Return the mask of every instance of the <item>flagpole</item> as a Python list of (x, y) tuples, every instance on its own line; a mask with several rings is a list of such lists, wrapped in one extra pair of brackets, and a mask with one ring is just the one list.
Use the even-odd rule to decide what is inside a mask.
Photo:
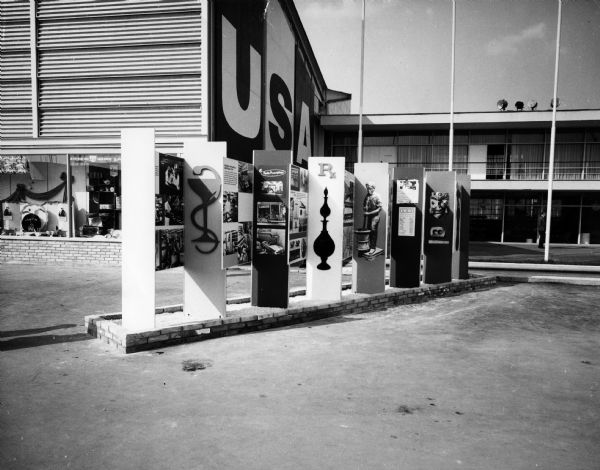
[(362, 0), (362, 4), (361, 45), (360, 77), (359, 106), (359, 121), (358, 144), (358, 151), (357, 162), (362, 164), (363, 136), (362, 122), (363, 112), (363, 92), (364, 70), (364, 54), (365, 32), (365, 22), (366, 0)]
[(548, 189), (547, 198), (546, 221), (545, 244), (544, 259), (545, 263), (549, 261), (550, 236), (551, 226), (551, 217), (553, 182), (554, 164), (556, 133), (556, 113), (558, 106), (557, 92), (558, 82), (558, 75), (561, 29), (562, 0), (558, 0), (558, 11), (556, 41), (555, 64), (554, 76), (553, 97), (551, 135), (548, 175)]
[(451, 68), (451, 89), (450, 112), (449, 148), (449, 162), (448, 167), (449, 171), (453, 171), (453, 158), (454, 136), (454, 90), (455, 68), (455, 31), (456, 9), (456, 1), (452, 0), (452, 35)]

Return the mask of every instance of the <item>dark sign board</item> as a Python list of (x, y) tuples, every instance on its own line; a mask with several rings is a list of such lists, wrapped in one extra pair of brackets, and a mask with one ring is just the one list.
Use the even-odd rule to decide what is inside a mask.
[(454, 217), (454, 208), (456, 197), (456, 172), (427, 172), (426, 177), (426, 186), (424, 206), (425, 216), (424, 251), (424, 282), (434, 284), (452, 281), (452, 269)]
[(390, 287), (419, 287), (421, 279), (421, 262), (423, 235), (423, 209), (425, 172), (423, 168), (394, 168), (392, 195), (392, 218), (390, 266)]
[(254, 179), (253, 242), (252, 263), (253, 267), (252, 280), (252, 305), (264, 307), (275, 307), (286, 308), (288, 304), (288, 282), (289, 278), (288, 249), (289, 210), (290, 188), (291, 151), (255, 151), (254, 156)]

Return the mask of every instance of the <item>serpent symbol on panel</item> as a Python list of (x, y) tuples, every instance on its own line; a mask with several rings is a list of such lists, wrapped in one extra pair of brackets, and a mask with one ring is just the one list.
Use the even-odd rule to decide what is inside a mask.
[[(192, 225), (202, 233), (198, 238), (191, 239), (197, 251), (203, 254), (209, 254), (216, 250), (219, 245), (219, 239), (217, 234), (208, 227), (208, 207), (218, 201), (221, 191), (221, 179), (218, 173), (212, 168), (208, 166), (197, 166), (193, 168), (193, 174), (198, 178), (188, 178), (188, 185), (200, 198), (203, 201), (193, 209), (190, 216)], [(196, 216), (199, 211), (203, 211), (202, 220), (202, 225), (197, 222)], [(212, 219), (217, 220), (217, 218)]]

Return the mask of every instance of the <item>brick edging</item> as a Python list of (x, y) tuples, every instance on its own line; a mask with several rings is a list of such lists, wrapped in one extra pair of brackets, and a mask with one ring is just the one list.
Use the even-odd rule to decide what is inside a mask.
[[(87, 333), (117, 348), (120, 352), (130, 353), (201, 340), (251, 332), (321, 319), (334, 316), (380, 310), (399, 305), (416, 303), (435, 298), (491, 288), (498, 282), (495, 275), (407, 289), (391, 288), (382, 293), (359, 296), (338, 301), (307, 306), (297, 306), (286, 309), (278, 309), (274, 312), (266, 308), (264, 313), (244, 315), (242, 311), (226, 318), (190, 323), (137, 333), (129, 333), (118, 323), (113, 320), (121, 320), (121, 313), (85, 316), (85, 325)], [(157, 309), (157, 314), (176, 311), (179, 306), (170, 306)]]

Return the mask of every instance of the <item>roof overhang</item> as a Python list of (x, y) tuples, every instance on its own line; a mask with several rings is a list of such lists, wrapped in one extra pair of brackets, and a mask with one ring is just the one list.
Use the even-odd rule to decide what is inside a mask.
[[(501, 111), (496, 112), (454, 113), (454, 130), (467, 129), (471, 130), (475, 129), (512, 128), (518, 129), (535, 128), (550, 128), (552, 119), (552, 111)], [(363, 115), (362, 123), (364, 131), (399, 131), (422, 130), (449, 130), (450, 113), (426, 113), (422, 114), (371, 114)], [(600, 110), (558, 110), (557, 115), (557, 127), (577, 127), (600, 126)], [(359, 115), (354, 114), (350, 115), (322, 115), (320, 123), (325, 130), (342, 132), (358, 130)]]

